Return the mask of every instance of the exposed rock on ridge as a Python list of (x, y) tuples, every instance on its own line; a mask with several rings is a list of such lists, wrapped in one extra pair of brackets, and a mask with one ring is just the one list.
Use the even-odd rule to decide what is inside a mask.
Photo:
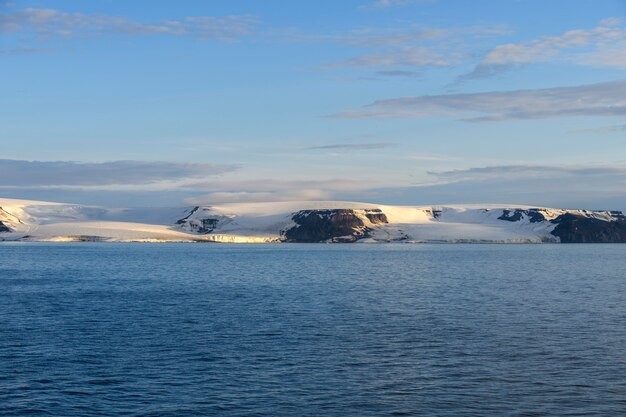
[(527, 220), (531, 223), (549, 222), (556, 225), (550, 234), (558, 238), (561, 243), (626, 243), (626, 217), (619, 211), (562, 210), (549, 210), (537, 208), (530, 209), (504, 209), (502, 215), (497, 219), (512, 222)]
[(5, 232), (10, 232), (14, 230), (10, 227), (11, 223), (22, 223), (19, 218), (14, 216), (5, 210), (0, 206), (0, 233)]
[(503, 210), (503, 214), (497, 219), (504, 220), (514, 222), (522, 220), (524, 217), (528, 218), (531, 223), (535, 223), (545, 221), (549, 219), (546, 215), (546, 211), (538, 208), (526, 209), (528, 210), (519, 209), (509, 210), (507, 209)]
[(219, 242), (263, 243), (272, 242), (343, 242), (472, 243), (626, 243), (626, 217), (621, 212), (555, 209), (529, 206), (492, 205), (408, 206), (375, 205), (365, 203), (334, 201), (227, 203), (207, 207), (172, 208), (162, 207), (114, 208), (45, 202), (5, 199), (0, 199), (0, 241), (56, 241)]
[(386, 216), (380, 209), (329, 209), (325, 210), (302, 210), (292, 215), (292, 219), (297, 225), (283, 232), (286, 242), (292, 242), (312, 243), (319, 242), (350, 243), (369, 236), (372, 226), (389, 222)]
[[(193, 233), (204, 234), (210, 233), (216, 229), (220, 223), (225, 223), (230, 220), (222, 216), (211, 216), (207, 213), (209, 209), (197, 206), (190, 210), (187, 216), (177, 221), (176, 224), (185, 229)], [(211, 217), (204, 217), (209, 216)]]
[(615, 215), (614, 220), (607, 221), (594, 217), (587, 217), (579, 214), (571, 213), (566, 213), (551, 221), (557, 225), (551, 233), (555, 236), (559, 238), (561, 243), (626, 243), (626, 219), (623, 214), (616, 212), (611, 212)]

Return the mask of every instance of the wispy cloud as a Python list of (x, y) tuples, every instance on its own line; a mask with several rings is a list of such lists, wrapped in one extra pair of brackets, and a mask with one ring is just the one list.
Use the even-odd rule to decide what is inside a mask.
[(412, 186), (387, 187), (373, 190), (390, 204), (423, 204), (432, 205), (468, 203), (481, 204), (531, 205), (561, 208), (617, 210), (626, 208), (626, 163), (603, 163), (597, 164), (589, 163), (576, 165), (526, 164), (491, 166), (443, 171), (430, 172), (432, 179)]
[(411, 78), (420, 77), (421, 73), (417, 71), (397, 70), (388, 70), (386, 71), (378, 71), (374, 74), (377, 76), (385, 77), (402, 78)]
[(315, 146), (307, 148), (313, 150), (374, 150), (378, 149), (391, 148), (397, 145), (390, 143), (356, 143), (354, 144), (331, 144), (327, 145)]
[(79, 201), (109, 205), (108, 197), (128, 201), (133, 201), (133, 205), (149, 204), (141, 200), (146, 197), (153, 205), (155, 201), (171, 201), (186, 197), (189, 204), (209, 204), (229, 202), (244, 202), (342, 199), (354, 193), (366, 193), (369, 188), (384, 185), (382, 180), (353, 179), (330, 176), (311, 179), (288, 179), (269, 177), (251, 179), (235, 165), (192, 163), (121, 161), (90, 163), (55, 161), (0, 160), (0, 196), (12, 196), (16, 198), (41, 198), (56, 201)]
[(523, 181), (532, 178), (579, 177), (618, 175), (626, 180), (626, 164), (588, 164), (586, 165), (509, 165), (484, 167), (445, 171), (429, 171), (428, 173), (442, 180), (451, 181), (500, 180), (504, 178), (516, 178)]
[(371, 48), (380, 47), (387, 47), (428, 42), (435, 42), (452, 38), (471, 37), (482, 37), (502, 35), (510, 33), (509, 29), (503, 26), (478, 26), (456, 27), (430, 27), (414, 24), (405, 27), (385, 28), (362, 28), (357, 30), (353, 30), (345, 33), (302, 36), (295, 36), (298, 40), (321, 41), (326, 41), (346, 45)]
[(580, 116), (626, 116), (626, 80), (576, 86), (529, 90), (501, 91), (478, 93), (457, 94), (405, 97), (379, 100), (359, 109), (340, 112), (332, 116), (340, 118), (409, 118), (435, 116), (461, 117), (466, 121), (474, 122), (522, 119), (539, 119)]
[(239, 191), (241, 192), (216, 192), (205, 194), (201, 196), (186, 199), (185, 202), (191, 205), (209, 205), (223, 203), (260, 202), (287, 201), (306, 201), (325, 200), (332, 199), (333, 194), (323, 190), (314, 189), (310, 190), (281, 190), (269, 192)]
[(453, 156), (446, 155), (424, 154), (415, 154), (407, 156), (406, 155), (406, 159), (415, 161), (428, 162), (441, 162), (448, 161), (457, 160), (460, 158)]
[(604, 19), (595, 28), (570, 30), (560, 34), (551, 36), (544, 36), (526, 41), (499, 45), (489, 50), (478, 65), (470, 72), (460, 77), (458, 81), (487, 78), (509, 70), (518, 66), (533, 63), (557, 61), (589, 66), (626, 68), (626, 27), (622, 26), (622, 19)]
[(414, 4), (434, 3), (437, 0), (376, 0), (372, 2), (361, 6), (362, 9), (376, 10), (377, 9), (384, 9), (392, 7), (403, 6)]
[(384, 67), (422, 67), (427, 66), (446, 67), (454, 65), (454, 61), (444, 55), (424, 47), (406, 47), (395, 50), (379, 53), (365, 54), (331, 64), (330, 67), (338, 68), (345, 67), (367, 68)]
[(256, 21), (252, 16), (225, 16), (221, 17), (203, 16), (187, 17), (183, 19), (148, 22), (137, 21), (122, 17), (99, 14), (89, 14), (74, 12), (67, 12), (55, 9), (29, 8), (14, 10), (10, 8), (0, 9), (0, 33), (34, 33), (38, 38), (59, 37), (69, 37), (81, 35), (115, 34), (148, 35), (184, 35), (207, 39), (229, 40), (250, 34)]
[(50, 49), (44, 48), (40, 48), (28, 47), (20, 47), (4, 49), (0, 49), (0, 55), (10, 56), (13, 55), (25, 55), (41, 53), (50, 51)]
[(190, 204), (210, 204), (230, 202), (290, 201), (305, 200), (317, 200), (340, 199), (347, 193), (366, 190), (372, 186), (372, 182), (339, 178), (304, 180), (283, 180), (268, 178), (257, 180), (223, 181), (217, 181), (198, 184), (199, 189), (210, 191), (206, 194), (186, 201)]
[(527, 164), (492, 166), (434, 172), (429, 172), (435, 179), (434, 183), (404, 191), (408, 194), (414, 194), (430, 200), (444, 203), (459, 202), (484, 203), (512, 203), (564, 208), (609, 209), (626, 209), (626, 163), (588, 163), (586, 164), (542, 164)]
[(361, 29), (342, 34), (306, 37), (305, 39), (331, 42), (367, 50), (367, 52), (342, 60), (323, 65), (321, 69), (332, 69), (352, 67), (361, 68), (391, 68), (390, 72), (397, 71), (409, 72), (416, 68), (429, 67), (450, 67), (460, 64), (467, 55), (467, 40), (500, 35), (509, 32), (506, 28), (498, 26), (488, 27), (475, 26), (456, 28), (435, 28), (412, 25), (405, 28), (383, 29)]
[(236, 170), (238, 167), (233, 165), (198, 163), (153, 162), (135, 161), (118, 161), (95, 163), (86, 163), (66, 161), (33, 161), (0, 159), (0, 187), (105, 187), (113, 185), (122, 185), (127, 187), (148, 185), (163, 181), (169, 182), (194, 179), (201, 180)]
[(621, 125), (604, 126), (592, 128), (586, 128), (573, 130), (573, 132), (578, 133), (607, 133), (626, 132), (626, 123)]

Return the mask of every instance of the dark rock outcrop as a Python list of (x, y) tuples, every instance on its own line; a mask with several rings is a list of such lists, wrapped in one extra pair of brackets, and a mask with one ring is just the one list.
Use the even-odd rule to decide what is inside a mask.
[(203, 219), (198, 219), (194, 222), (189, 222), (190, 229), (195, 232), (201, 234), (207, 234), (213, 231), (217, 226), (220, 220), (213, 218), (201, 218)]
[(386, 215), (379, 209), (371, 209), (369, 210), (365, 210), (365, 215), (372, 224), (377, 224), (388, 223), (388, 220)]
[(524, 217), (528, 218), (531, 223), (536, 223), (548, 220), (541, 211), (541, 210), (536, 208), (532, 208), (527, 210), (520, 209), (510, 210), (507, 209), (503, 210), (503, 214), (497, 219), (514, 222), (519, 221)]
[(22, 224), (22, 221), (20, 219), (6, 211), (1, 207), (0, 208), (0, 233), (14, 231), (6, 224), (9, 223), (15, 223)]
[(200, 207), (199, 206), (195, 206), (194, 208), (190, 210), (189, 214), (183, 218), (178, 220), (178, 221), (175, 223), (179, 225), (183, 225), (187, 223), (190, 217), (198, 211)]
[(551, 216), (546, 216), (546, 209), (532, 208), (530, 209), (505, 209), (498, 219), (511, 222), (515, 222), (527, 219), (531, 223), (549, 222), (556, 225), (550, 233), (562, 243), (626, 243), (626, 217), (620, 211), (559, 210), (560, 214), (555, 218), (548, 220)]
[(185, 217), (177, 221), (176, 224), (194, 233), (203, 234), (207, 234), (212, 232), (217, 226), (221, 219), (213, 217), (193, 218), (191, 217), (201, 209), (197, 206), (190, 210), (189, 214)]
[(559, 216), (550, 222), (558, 224), (551, 233), (555, 236), (559, 238), (561, 243), (626, 243), (626, 219), (621, 212), (610, 212), (612, 216), (613, 220), (606, 220), (583, 214), (567, 213)]
[(283, 232), (284, 237), (287, 242), (313, 243), (322, 242), (349, 243), (369, 236), (371, 230), (366, 224), (363, 217), (372, 224), (388, 223), (387, 216), (378, 209), (361, 210), (345, 209), (321, 209), (316, 210), (302, 210), (292, 215), (292, 219), (297, 225)]

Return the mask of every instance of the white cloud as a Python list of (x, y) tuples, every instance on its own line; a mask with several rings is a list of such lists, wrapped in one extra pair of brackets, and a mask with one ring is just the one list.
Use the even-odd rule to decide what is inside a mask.
[(328, 41), (362, 49), (366, 48), (370, 51), (353, 57), (321, 66), (324, 69), (331, 69), (351, 67), (362, 68), (391, 68), (397, 71), (380, 71), (380, 75), (405, 76), (410, 73), (405, 69), (428, 67), (448, 67), (460, 64), (467, 54), (467, 40), (488, 36), (500, 35), (509, 31), (503, 27), (483, 27), (473, 26), (461, 28), (432, 28), (415, 25), (399, 29), (363, 29), (350, 32), (346, 34), (309, 37), (309, 40)]
[(506, 178), (527, 180), (531, 178), (555, 178), (576, 177), (617, 176), (626, 181), (626, 164), (587, 164), (585, 165), (513, 165), (493, 166), (456, 170), (433, 172), (427, 172), (443, 181), (456, 181), (501, 180)]
[(601, 126), (602, 127), (588, 128), (578, 129), (572, 130), (572, 132), (581, 133), (609, 133), (626, 132), (626, 123), (621, 125)]
[(450, 58), (435, 52), (428, 48), (424, 47), (405, 47), (400, 49), (379, 53), (365, 54), (329, 65), (336, 68), (345, 67), (368, 68), (383, 67), (418, 67), (429, 66), (446, 67), (456, 64)]
[(327, 145), (313, 146), (306, 149), (315, 150), (348, 150), (346, 151), (355, 150), (375, 150), (393, 147), (396, 145), (392, 143), (351, 143), (349, 144), (333, 144)]
[(430, 172), (432, 179), (412, 186), (388, 187), (369, 191), (378, 194), (376, 201), (384, 201), (389, 204), (426, 205), (460, 204), (466, 203), (481, 204), (517, 204), (578, 209), (626, 210), (626, 163), (605, 164), (589, 164), (574, 165), (539, 165), (527, 164), (492, 166), (454, 170)]
[(222, 203), (255, 202), (290, 201), (299, 201), (328, 200), (332, 199), (333, 194), (327, 191), (315, 189), (307, 190), (279, 190), (271, 192), (250, 192), (246, 191), (236, 192), (215, 192), (196, 197), (185, 199), (186, 204), (195, 205), (208, 205)]
[(522, 119), (538, 119), (581, 116), (626, 116), (626, 80), (576, 86), (529, 90), (502, 91), (475, 93), (404, 97), (379, 100), (359, 109), (341, 112), (332, 116), (340, 118), (380, 118), (399, 117), (407, 118), (435, 116), (461, 117), (470, 122)]
[(142, 189), (149, 188), (157, 184), (159, 189), (168, 183), (173, 184), (184, 181), (204, 179), (225, 173), (235, 171), (239, 167), (232, 165), (200, 163), (151, 162), (139, 161), (118, 161), (95, 163), (64, 161), (32, 161), (0, 159), (0, 187), (38, 187), (107, 189), (112, 187), (118, 189)]
[(414, 154), (406, 157), (406, 159), (415, 161), (426, 162), (443, 162), (455, 160), (461, 159), (454, 156), (443, 155), (427, 154)]
[(54, 9), (29, 8), (18, 10), (6, 9), (0, 10), (0, 33), (19, 32), (31, 32), (40, 37), (69, 37), (82, 34), (102, 34), (106, 33), (152, 35), (158, 34), (175, 35), (187, 35), (202, 38), (208, 38), (226, 40), (244, 36), (250, 33), (255, 22), (254, 18), (250, 16), (235, 16), (213, 17), (206, 16), (190, 17), (178, 20), (165, 20), (151, 23), (135, 21), (126, 18), (99, 14), (70, 13)]
[(432, 3), (436, 0), (376, 0), (372, 2), (361, 6), (362, 9), (384, 9), (392, 7), (403, 6), (414, 4), (425, 3)]
[(232, 202), (284, 201), (341, 199), (346, 195), (356, 192), (362, 192), (372, 187), (382, 185), (382, 183), (368, 181), (337, 178), (324, 178), (308, 180), (289, 180), (270, 178), (256, 180), (220, 181), (198, 183), (195, 189), (208, 191), (207, 194), (188, 200), (191, 204), (201, 204)]
[(522, 42), (499, 45), (487, 52), (480, 63), (471, 72), (460, 77), (459, 81), (485, 78), (508, 70), (516, 66), (534, 63), (563, 61), (579, 65), (602, 67), (626, 68), (626, 28), (621, 26), (623, 20), (614, 18), (602, 20), (595, 28), (570, 30), (557, 35), (545, 36)]

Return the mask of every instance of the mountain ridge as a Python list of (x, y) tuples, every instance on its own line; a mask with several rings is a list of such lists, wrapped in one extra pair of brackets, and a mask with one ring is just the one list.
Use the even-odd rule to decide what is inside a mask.
[(339, 243), (374, 243), (397, 242), (420, 243), (626, 243), (626, 216), (619, 211), (573, 210), (510, 204), (410, 206), (396, 206), (340, 201), (310, 201), (247, 203), (234, 203), (186, 207), (110, 208), (95, 206), (23, 200), (0, 199), (0, 239), (6, 241), (197, 242), (250, 243), (311, 243), (316, 242)]

